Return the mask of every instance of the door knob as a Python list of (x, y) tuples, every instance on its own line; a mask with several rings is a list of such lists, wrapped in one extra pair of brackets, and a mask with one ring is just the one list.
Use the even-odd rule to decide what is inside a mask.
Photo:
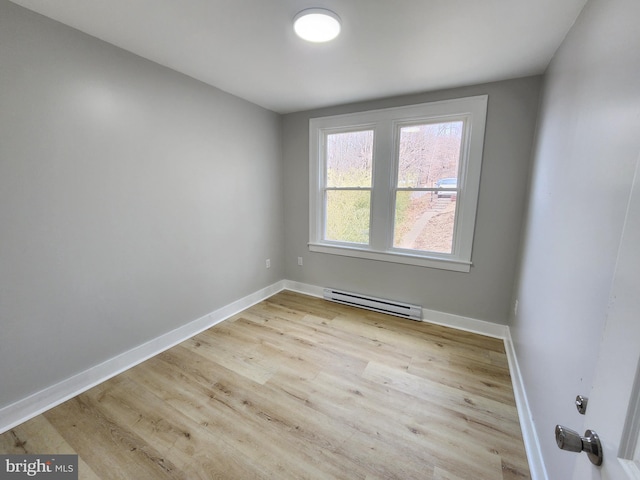
[(555, 432), (556, 441), (559, 448), (565, 450), (573, 452), (586, 452), (590, 460), (593, 464), (598, 466), (602, 464), (603, 456), (601, 443), (597, 434), (591, 430), (586, 430), (584, 437), (581, 437), (577, 432), (560, 425), (556, 425)]

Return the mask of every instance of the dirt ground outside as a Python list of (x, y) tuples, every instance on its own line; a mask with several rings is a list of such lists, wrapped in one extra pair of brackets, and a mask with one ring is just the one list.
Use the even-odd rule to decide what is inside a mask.
[(453, 230), (455, 217), (456, 196), (447, 196), (439, 198), (436, 194), (428, 193), (412, 200), (407, 210), (403, 223), (397, 226), (394, 245), (397, 247), (442, 253), (452, 253)]

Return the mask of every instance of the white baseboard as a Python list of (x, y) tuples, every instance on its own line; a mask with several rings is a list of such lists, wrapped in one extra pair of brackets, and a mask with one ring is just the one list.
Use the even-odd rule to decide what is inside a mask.
[(294, 281), (288, 280), (284, 280), (284, 289), (308, 295), (320, 298), (323, 298), (323, 292), (324, 288), (317, 286)]
[(284, 289), (285, 281), (280, 281), (271, 285), (216, 310), (208, 314), (97, 365), (0, 409), (0, 434), (36, 416), (138, 364), (184, 341)]
[(514, 392), (523, 438), (532, 480), (548, 480), (548, 478), (540, 444), (536, 431), (531, 410), (529, 405), (523, 378), (519, 366), (515, 350), (509, 329), (507, 328), (504, 340)]
[[(494, 323), (456, 315), (422, 308), (422, 313), (423, 321), (462, 330), (502, 339), (505, 338), (508, 327)], [(321, 298), (323, 297), (323, 287), (288, 280), (284, 280), (284, 289)]]
[[(317, 297), (323, 298), (323, 287), (287, 280), (282, 280), (229, 304), (187, 324), (108, 360), (10, 405), (0, 408), (0, 433), (4, 432), (148, 359), (227, 319), (247, 308), (285, 289)], [(532, 480), (548, 480), (522, 377), (508, 326), (423, 308), (423, 321), (502, 339), (504, 340), (523, 436), (531, 473)]]
[(477, 319), (442, 312), (423, 308), (423, 322), (426, 322), (449, 327), (456, 329), (501, 339), (505, 338), (508, 330), (507, 326)]

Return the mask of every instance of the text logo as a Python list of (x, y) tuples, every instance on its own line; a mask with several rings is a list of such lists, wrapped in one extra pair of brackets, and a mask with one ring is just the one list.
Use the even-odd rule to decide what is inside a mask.
[(38, 479), (55, 480), (78, 480), (78, 455), (0, 455), (0, 480)]

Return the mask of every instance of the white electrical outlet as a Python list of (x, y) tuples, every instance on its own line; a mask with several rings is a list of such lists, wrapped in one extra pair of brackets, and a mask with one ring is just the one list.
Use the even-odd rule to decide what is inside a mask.
[(517, 315), (518, 313), (518, 308), (519, 304), (518, 300), (515, 300), (514, 305), (514, 315)]
[(302, 257), (298, 257), (298, 258), (297, 262), (299, 266), (302, 266), (303, 264), (303, 259)]
[(271, 264), (270, 259), (266, 259), (266, 268), (270, 268)]

